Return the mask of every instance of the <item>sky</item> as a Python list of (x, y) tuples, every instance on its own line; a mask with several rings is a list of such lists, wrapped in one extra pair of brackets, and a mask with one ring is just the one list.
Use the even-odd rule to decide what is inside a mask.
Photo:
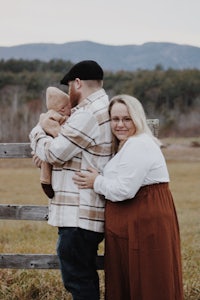
[(51, 43), (62, 44), (67, 42), (82, 41), (89, 41), (111, 45), (140, 45), (147, 42), (169, 42), (200, 47), (200, 0), (113, 0), (0, 0), (0, 46), (11, 46), (24, 44), (41, 43)]

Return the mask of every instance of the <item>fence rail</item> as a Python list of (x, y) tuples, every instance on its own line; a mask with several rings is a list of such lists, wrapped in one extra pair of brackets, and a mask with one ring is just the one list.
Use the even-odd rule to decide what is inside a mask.
[(0, 158), (31, 158), (31, 151), (30, 144), (28, 143), (0, 143)]
[[(6, 268), (11, 269), (59, 269), (58, 259), (57, 255), (41, 254), (15, 254), (17, 253), (10, 254), (4, 253), (0, 253), (0, 269)], [(44, 221), (48, 220), (48, 206), (26, 205), (14, 205), (0, 204), (0, 220), (23, 220)], [(31, 158), (31, 149), (29, 143), (0, 143), (0, 158)], [(154, 135), (158, 136), (159, 123), (159, 119), (148, 119), (148, 123)], [(104, 268), (104, 255), (97, 255), (96, 260), (97, 268), (100, 270)]]
[(0, 205), (0, 219), (15, 220), (26, 220), (43, 221), (47, 221), (48, 219), (48, 208), (47, 206), (19, 205), (9, 205), (4, 204)]
[[(59, 264), (57, 255), (49, 254), (0, 254), (0, 268), (3, 269), (3, 268), (10, 269), (59, 269)], [(96, 263), (98, 271), (99, 270), (103, 270), (104, 268), (104, 256), (99, 254), (96, 258)]]
[[(6, 254), (0, 253), (0, 268), (23, 269), (58, 269), (59, 267), (57, 255), (39, 254)], [(2, 204), (0, 207), (0, 219), (13, 220), (23, 220), (44, 221), (48, 221), (48, 206), (19, 205), (10, 205)], [(99, 254), (96, 258), (96, 263), (99, 270), (103, 269), (103, 256)]]

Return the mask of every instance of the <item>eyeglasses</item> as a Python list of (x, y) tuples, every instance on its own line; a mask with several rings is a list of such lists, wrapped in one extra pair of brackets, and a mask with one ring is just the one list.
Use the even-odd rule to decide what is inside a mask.
[(117, 117), (113, 117), (112, 119), (111, 117), (111, 121), (113, 124), (117, 124), (121, 121), (124, 125), (128, 125), (132, 122), (134, 121), (129, 117), (125, 117), (121, 118), (121, 119)]

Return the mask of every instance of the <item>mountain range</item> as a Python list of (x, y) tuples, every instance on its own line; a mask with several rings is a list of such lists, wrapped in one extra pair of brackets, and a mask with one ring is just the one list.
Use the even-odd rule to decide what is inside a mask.
[(184, 69), (200, 69), (200, 47), (163, 42), (150, 42), (139, 45), (120, 45), (118, 46), (101, 44), (89, 41), (78, 41), (76, 42), (69, 42), (61, 44), (49, 43), (42, 43), (28, 44), (6, 47), (0, 47), (0, 59), (4, 60), (15, 59), (33, 60), (36, 59), (47, 62), (53, 59), (59, 59), (75, 63), (82, 60), (89, 59), (93, 59), (100, 63), (104, 70), (109, 71), (134, 71), (138, 69), (144, 69), (151, 70), (158, 66), (162, 67), (163, 69), (167, 69), (171, 68), (179, 70)]

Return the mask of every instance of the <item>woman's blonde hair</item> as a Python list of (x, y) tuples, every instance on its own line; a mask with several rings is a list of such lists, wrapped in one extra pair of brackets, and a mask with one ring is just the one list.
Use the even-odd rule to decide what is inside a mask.
[[(113, 97), (110, 101), (108, 112), (109, 112), (109, 116), (111, 116), (111, 110), (114, 104), (116, 103), (120, 103), (125, 104), (132, 119), (136, 128), (135, 135), (140, 135), (138, 134), (144, 133), (148, 134), (150, 136), (157, 142), (155, 137), (153, 135), (147, 123), (146, 115), (144, 111), (143, 107), (139, 100), (132, 96), (124, 94), (120, 94), (122, 95), (117, 95)], [(113, 149), (115, 153), (118, 150), (119, 142), (115, 136), (113, 136)]]

